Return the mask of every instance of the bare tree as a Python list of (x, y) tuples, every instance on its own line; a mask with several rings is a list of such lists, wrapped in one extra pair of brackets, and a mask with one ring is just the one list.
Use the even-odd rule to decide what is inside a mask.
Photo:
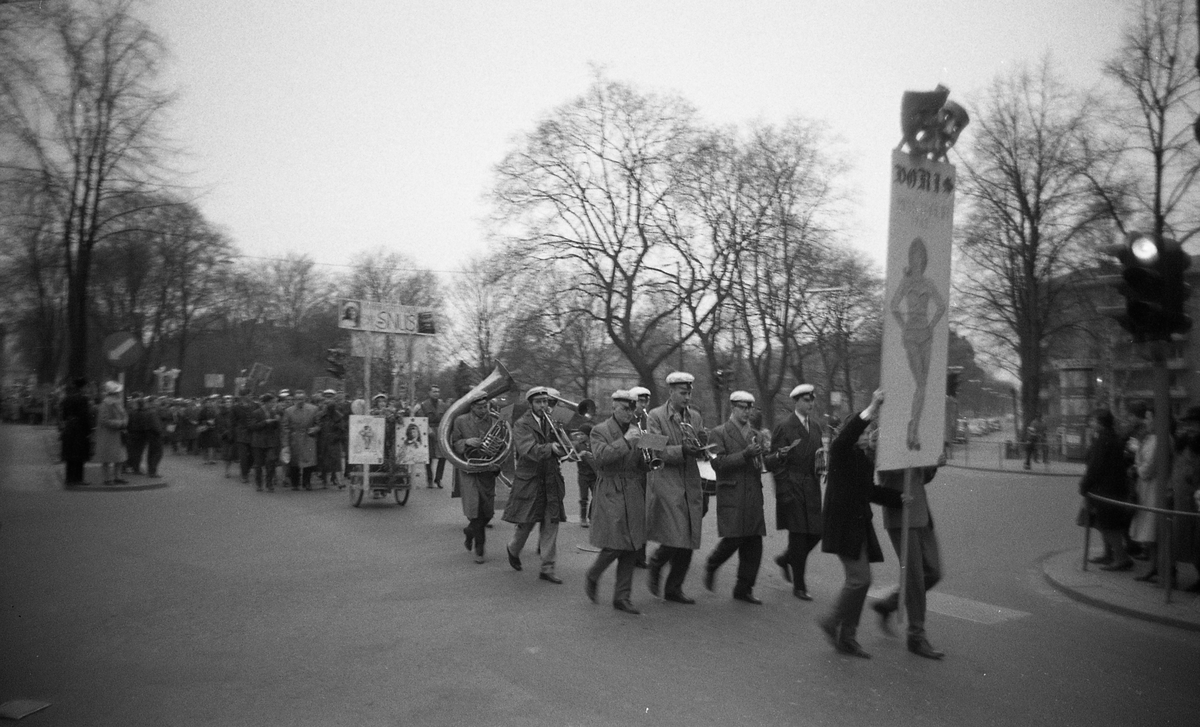
[(93, 249), (132, 207), (117, 200), (146, 189), (155, 176), (163, 149), (159, 123), (170, 97), (155, 86), (163, 52), (162, 41), (131, 13), (132, 0), (95, 0), (87, 3), (40, 3), (24, 10), (19, 28), (9, 31), (0, 48), (0, 165), (5, 170), (4, 183), (21, 185), (47, 197), (54, 212), (55, 231), (62, 254), (68, 286), (66, 318), (69, 344), (68, 374), (83, 376), (88, 364), (88, 297)]
[(1193, 3), (1182, 0), (1141, 0), (1124, 32), (1121, 49), (1104, 65), (1104, 73), (1114, 81), (1127, 102), (1113, 118), (1122, 139), (1122, 152), (1117, 162), (1132, 180), (1118, 189), (1127, 196), (1121, 201), (1114, 201), (1114, 194), (1100, 183), (1096, 190), (1109, 204), (1118, 227), (1126, 228), (1125, 211), (1144, 231), (1184, 242), (1200, 232), (1200, 207), (1194, 200), (1195, 181), (1200, 170), (1200, 149), (1192, 132), (1200, 99), (1200, 80), (1195, 63), (1197, 56), (1197, 22)]
[(681, 99), (641, 93), (626, 85), (598, 77), (584, 95), (558, 108), (521, 139), (496, 168), (497, 180), (493, 193), (497, 225), (511, 253), (525, 260), (551, 263), (564, 273), (571, 289), (582, 291), (585, 299), (595, 303), (574, 311), (596, 319), (645, 385), (655, 390), (655, 371), (682, 343), (673, 335), (664, 335), (675, 319), (679, 301), (673, 278), (673, 255), (667, 242), (677, 229), (673, 221), (673, 199), (678, 189), (674, 172), (688, 150), (693, 129), (693, 110)]
[(1085, 243), (1102, 232), (1099, 224), (1106, 214), (1093, 195), (1090, 173), (1099, 160), (1086, 154), (1082, 140), (1094, 134), (1095, 120), (1089, 115), (1098, 105), (1060, 81), (1046, 59), (1035, 69), (1021, 68), (994, 81), (975, 113), (974, 135), (964, 155), (959, 187), (965, 206), (964, 222), (957, 231), (959, 258), (954, 285), (965, 328), (982, 338), (982, 342), (999, 357), (997, 362), (1021, 380), (1025, 424), (1037, 414), (1047, 350), (1054, 337), (1079, 322), (1061, 314), (1073, 292), (1067, 273), (1085, 267), (1089, 258)]

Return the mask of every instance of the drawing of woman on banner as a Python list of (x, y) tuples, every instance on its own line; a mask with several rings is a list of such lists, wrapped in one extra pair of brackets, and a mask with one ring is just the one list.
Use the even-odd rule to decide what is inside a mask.
[(399, 463), (406, 464), (424, 464), (429, 462), (428, 431), (428, 419), (424, 417), (405, 417), (400, 419), (397, 426), (396, 449), (396, 458)]
[(384, 458), (384, 435), (385, 419), (381, 417), (358, 415), (351, 415), (349, 428), (350, 434), (349, 464), (357, 464), (376, 465), (382, 463)]
[[(891, 301), (890, 311), (900, 325), (903, 344), (915, 386), (907, 432), (907, 446), (909, 450), (921, 450), (920, 425), (929, 375), (934, 330), (946, 312), (947, 306), (934, 283), (924, 276), (929, 259), (925, 242), (917, 236), (908, 247), (908, 262), (904, 276)], [(929, 310), (932, 303), (934, 311), (931, 318)]]

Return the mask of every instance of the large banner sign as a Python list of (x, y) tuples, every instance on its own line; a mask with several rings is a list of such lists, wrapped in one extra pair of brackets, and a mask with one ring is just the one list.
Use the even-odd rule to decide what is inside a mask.
[(415, 307), (389, 303), (341, 298), (339, 302), (339, 327), (345, 329), (381, 333), (420, 335), (436, 335), (433, 311), (422, 310)]
[(892, 157), (891, 190), (881, 383), (887, 395), (879, 418), (880, 428), (876, 464), (878, 469), (896, 469), (935, 465), (943, 449), (948, 339), (948, 302), (950, 285), (955, 173), (954, 166), (894, 150)]

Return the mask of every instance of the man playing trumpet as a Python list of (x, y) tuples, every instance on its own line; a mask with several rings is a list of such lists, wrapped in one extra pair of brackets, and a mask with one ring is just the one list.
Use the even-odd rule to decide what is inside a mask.
[(805, 578), (807, 556), (821, 539), (822, 526), (820, 478), (818, 470), (818, 455), (823, 445), (819, 424), (811, 417), (815, 398), (815, 388), (810, 384), (799, 384), (789, 394), (794, 402), (794, 413), (776, 426), (771, 437), (778, 459), (774, 472), (776, 492), (776, 529), (788, 531), (787, 550), (775, 558), (785, 580), (792, 583), (794, 596), (801, 600), (813, 600), (808, 593)]
[(611, 418), (594, 427), (591, 434), (591, 446), (597, 479), (589, 541), (601, 550), (586, 575), (585, 592), (593, 604), (597, 599), (598, 580), (613, 561), (617, 562), (616, 582), (614, 587), (613, 606), (617, 610), (636, 615), (641, 612), (631, 603), (632, 581), (638, 551), (645, 545), (645, 524), (646, 506), (643, 450), (638, 447), (643, 432), (633, 423), (637, 401), (630, 391), (619, 390), (612, 393), (613, 413)]
[(668, 571), (663, 598), (668, 601), (690, 605), (695, 601), (683, 593), (683, 585), (694, 551), (700, 547), (703, 512), (703, 495), (697, 459), (705, 454), (696, 438), (696, 433), (703, 431), (703, 420), (699, 411), (690, 407), (694, 377), (686, 372), (673, 372), (665, 378), (670, 391), (668, 401), (648, 412), (646, 425), (649, 432), (667, 436), (667, 444), (660, 456), (665, 466), (648, 474), (647, 515), (647, 538), (660, 544), (649, 560), (648, 585), (652, 595), (659, 596), (661, 575), (665, 567)]
[(535, 386), (525, 394), (530, 407), (513, 425), (513, 443), (516, 453), (516, 468), (511, 492), (502, 520), (516, 525), (514, 536), (506, 548), (510, 566), (517, 571), (522, 570), (520, 554), (535, 525), (540, 527), (538, 545), (542, 563), (539, 579), (560, 585), (562, 581), (555, 573), (557, 533), (565, 514), (564, 504), (565, 486), (560, 467), (560, 459), (568, 455), (567, 448), (559, 443), (554, 424), (549, 415), (551, 398), (547, 387)]
[(736, 552), (738, 556), (738, 570), (733, 592), (734, 599), (757, 605), (763, 604), (752, 592), (761, 563), (763, 538), (766, 534), (761, 475), (765, 468), (775, 465), (776, 455), (765, 456), (758, 434), (749, 425), (749, 416), (755, 401), (753, 395), (745, 391), (735, 391), (730, 395), (731, 413), (728, 422), (709, 433), (716, 455), (712, 464), (717, 476), (717, 521), (720, 540), (707, 559), (705, 571), (705, 587), (712, 592), (717, 569)]

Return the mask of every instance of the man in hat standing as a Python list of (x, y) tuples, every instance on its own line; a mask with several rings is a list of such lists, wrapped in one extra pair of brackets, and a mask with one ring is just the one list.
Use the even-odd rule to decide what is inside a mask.
[(280, 444), (280, 419), (275, 408), (275, 395), (265, 392), (260, 398), (260, 404), (249, 413), (247, 428), (250, 433), (250, 443), (253, 454), (253, 465), (256, 490), (262, 491), (265, 483), (267, 491), (273, 492), (275, 487), (276, 467)]
[[(459, 484), (463, 513), (469, 521), (463, 531), (465, 536), (464, 545), (468, 551), (474, 550), (476, 563), (485, 562), (485, 546), (487, 525), (494, 516), (496, 478), (502, 467), (497, 462), (494, 466), (476, 471), (459, 471)], [(470, 404), (470, 416), (459, 416), (454, 420), (450, 435), (450, 446), (461, 459), (483, 458), (489, 455), (482, 449), (486, 435), (496, 421), (489, 413), (488, 396), (481, 392)]]
[(659, 596), (662, 570), (668, 569), (664, 595), (665, 600), (690, 605), (695, 601), (683, 593), (683, 585), (694, 551), (700, 547), (703, 512), (703, 495), (697, 459), (705, 454), (697, 438), (704, 430), (701, 413), (690, 406), (694, 376), (685, 372), (673, 372), (665, 378), (669, 389), (668, 401), (646, 414), (646, 427), (649, 432), (667, 436), (667, 444), (660, 456), (664, 464), (662, 468), (647, 474), (647, 538), (660, 544), (648, 562), (648, 585), (652, 595)]
[(243, 387), (233, 407), (232, 416), (232, 423), (234, 435), (234, 443), (238, 453), (239, 466), (242, 483), (249, 483), (249, 476), (253, 463), (253, 449), (251, 432), (249, 428), (249, 420), (255, 408), (250, 396), (250, 389)]
[(774, 465), (775, 456), (765, 456), (758, 435), (749, 424), (749, 417), (755, 401), (753, 395), (745, 391), (735, 391), (730, 395), (731, 411), (729, 421), (709, 433), (715, 455), (712, 465), (717, 476), (717, 518), (719, 542), (707, 559), (705, 571), (705, 587), (712, 592), (717, 569), (736, 552), (738, 556), (738, 571), (733, 593), (734, 599), (757, 605), (763, 602), (752, 593), (761, 562), (763, 538), (766, 534), (761, 476), (763, 469)]
[(612, 394), (613, 416), (592, 429), (591, 444), (597, 481), (589, 543), (601, 549), (586, 575), (585, 592), (594, 604), (597, 600), (598, 580), (613, 561), (618, 563), (612, 604), (614, 609), (636, 615), (641, 613), (631, 602), (633, 572), (638, 552), (645, 544), (646, 495), (642, 453), (638, 446), (642, 430), (632, 425), (637, 409), (636, 397), (629, 391), (617, 390)]
[(287, 464), (289, 481), (293, 490), (299, 490), (301, 486), (306, 490), (311, 490), (311, 478), (317, 463), (316, 429), (315, 422), (318, 412), (317, 407), (308, 402), (306, 392), (300, 388), (293, 392), (292, 403), (284, 412), (282, 417), (283, 441), (291, 453)]
[(794, 596), (802, 600), (811, 600), (805, 581), (807, 556), (820, 540), (822, 531), (820, 477), (818, 470), (818, 454), (823, 446), (819, 424), (812, 415), (816, 389), (810, 384), (800, 384), (790, 392), (794, 405), (793, 414), (777, 425), (771, 435), (772, 447), (778, 456), (774, 470), (776, 502), (776, 529), (788, 532), (787, 550), (775, 558), (775, 563), (780, 567), (785, 581), (792, 583)]
[(513, 443), (516, 454), (516, 468), (511, 492), (502, 519), (517, 526), (512, 540), (506, 548), (510, 566), (517, 571), (523, 570), (519, 555), (535, 525), (540, 527), (538, 544), (542, 563), (539, 579), (560, 585), (562, 581), (555, 573), (557, 531), (564, 514), (565, 485), (560, 468), (560, 458), (566, 455), (565, 448), (558, 443), (549, 414), (551, 396), (545, 386), (534, 386), (525, 395), (530, 407), (513, 425)]
[[(415, 406), (412, 411), (412, 416), (423, 416), (428, 418), (428, 432), (436, 432), (448, 405), (440, 399), (440, 388), (436, 385), (432, 385), (429, 389), (427, 398)], [(429, 441), (429, 461), (425, 466), (427, 487), (433, 487), (442, 488), (441, 480), (443, 475), (446, 461), (439, 451), (436, 436), (430, 436)], [(436, 473), (433, 468), (434, 459), (437, 463)]]

